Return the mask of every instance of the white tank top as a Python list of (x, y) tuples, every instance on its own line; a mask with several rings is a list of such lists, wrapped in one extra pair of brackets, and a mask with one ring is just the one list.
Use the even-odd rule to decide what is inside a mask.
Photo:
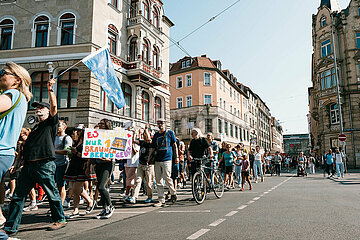
[(257, 161), (261, 161), (262, 160), (261, 157), (261, 153), (256, 152), (254, 156), (255, 159), (253, 160)]

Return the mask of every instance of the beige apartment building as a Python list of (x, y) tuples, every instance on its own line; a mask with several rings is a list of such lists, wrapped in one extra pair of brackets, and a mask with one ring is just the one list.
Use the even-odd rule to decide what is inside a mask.
[[(149, 123), (152, 127), (158, 118), (163, 117), (170, 121), (169, 60), (169, 41), (167, 37), (173, 23), (164, 15), (163, 4), (162, 0), (80, 0), (76, 1), (36, 0), (24, 0), (22, 1), (8, 1), (0, 3), (0, 65), (10, 60), (22, 65), (30, 72), (32, 79), (32, 90), (34, 97), (32, 101), (48, 101), (46, 83), (50, 75), (56, 76), (89, 54), (104, 46), (108, 45), (119, 80), (121, 83), (127, 105), (122, 109), (118, 110), (107, 97), (94, 76), (82, 63), (77, 65), (58, 79), (55, 88), (56, 94), (58, 99), (59, 117), (67, 121), (69, 126), (73, 127), (80, 123), (92, 127), (103, 118), (111, 119), (114, 127), (123, 126), (125, 122), (133, 121), (137, 127)], [(26, 126), (31, 126), (34, 122), (34, 111), (29, 109)]]
[[(347, 8), (340, 10), (337, 1), (322, 0), (317, 13), (312, 17), (313, 37), (312, 74), (312, 87), (308, 89), (309, 97), (309, 112), (311, 140), (310, 142), (312, 150), (317, 154), (324, 154), (330, 148), (335, 148), (341, 146), (344, 148), (349, 159), (348, 167), (358, 167), (360, 164), (360, 57), (360, 2), (357, 0), (351, 0)], [(342, 127), (347, 138), (344, 146), (337, 139)], [(338, 74), (338, 78), (336, 78), (335, 64), (335, 52), (336, 54)], [(339, 86), (340, 104), (337, 98), (337, 84)], [(340, 107), (341, 105), (342, 125), (340, 117)], [(334, 33), (332, 37), (332, 27)]]
[(261, 96), (256, 95), (257, 103), (257, 132), (258, 132), (257, 143), (260, 147), (266, 151), (270, 151), (272, 150), (272, 146), (271, 141), (272, 141), (271, 134), (271, 115), (270, 110), (267, 106), (265, 102), (259, 97)]
[(198, 57), (186, 57), (171, 65), (170, 72), (170, 83), (171, 99), (170, 104), (172, 129), (174, 129), (177, 137), (188, 143), (191, 139), (190, 132), (193, 127), (199, 127), (204, 134), (212, 132), (216, 140), (220, 141), (224, 140), (233, 144), (237, 144), (242, 141), (246, 146), (250, 146), (250, 138), (251, 128), (246, 116), (248, 112), (248, 106), (247, 102), (249, 97), (242, 86), (237, 84), (237, 80), (229, 70), (222, 70), (221, 62), (218, 60), (213, 61), (205, 55)]
[(271, 152), (274, 153), (277, 151), (278, 151), (281, 153), (285, 152), (284, 151), (283, 131), (279, 121), (274, 118), (276, 117), (271, 117)]

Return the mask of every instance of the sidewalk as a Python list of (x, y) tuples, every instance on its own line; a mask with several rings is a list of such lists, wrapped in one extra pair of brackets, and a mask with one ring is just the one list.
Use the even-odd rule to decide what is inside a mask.
[[(49, 208), (48, 201), (38, 206), (40, 210), (28, 212), (23, 212), (23, 216), (19, 231), (16, 237), (22, 239), (53, 239), (68, 238), (72, 236), (76, 239), (76, 234), (92, 229), (104, 226), (111, 223), (121, 221), (138, 215), (143, 214), (159, 209), (158, 207), (153, 207), (153, 203), (145, 204), (144, 202), (147, 197), (140, 194), (139, 198), (136, 204), (125, 203), (120, 196), (120, 184), (115, 184), (111, 186), (110, 196), (115, 207), (115, 211), (113, 215), (110, 219), (101, 220), (93, 218), (103, 209), (97, 207), (90, 215), (85, 215), (86, 203), (80, 206), (80, 217), (69, 219), (66, 227), (56, 231), (46, 231), (47, 227), (51, 224), (51, 217), (46, 215)], [(191, 186), (190, 184), (184, 189), (178, 189), (178, 198), (177, 202), (188, 202), (192, 200)], [(70, 214), (73, 208), (64, 209), (66, 215)], [(155, 204), (157, 201), (157, 194), (155, 189), (154, 198)], [(171, 202), (164, 207), (171, 207)], [(30, 203), (28, 201), (25, 206)]]

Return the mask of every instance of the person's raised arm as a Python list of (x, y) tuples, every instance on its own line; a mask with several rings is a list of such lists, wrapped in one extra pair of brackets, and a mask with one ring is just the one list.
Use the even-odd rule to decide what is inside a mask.
[(4, 95), (0, 95), (0, 112), (4, 112), (11, 108), (12, 104), (11, 94), (2, 94)]
[(50, 114), (53, 118), (57, 113), (57, 101), (56, 96), (53, 89), (53, 85), (55, 84), (55, 79), (50, 79), (48, 82), (47, 87), (48, 85), (48, 90), (50, 106)]

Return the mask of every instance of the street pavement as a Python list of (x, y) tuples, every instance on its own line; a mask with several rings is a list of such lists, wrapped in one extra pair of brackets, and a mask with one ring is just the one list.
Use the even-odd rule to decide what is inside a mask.
[[(139, 203), (134, 205), (122, 202), (119, 193), (119, 185), (113, 185), (111, 193), (116, 210), (111, 219), (105, 220), (97, 220), (92, 218), (100, 212), (99, 208), (90, 215), (84, 215), (78, 218), (69, 220), (66, 227), (58, 231), (50, 232), (45, 230), (50, 223), (50, 217), (46, 216), (48, 208), (47, 204), (42, 205), (40, 210), (24, 214), (19, 233), (16, 237), (23, 239), (130, 239), (228, 239), (360, 239), (359, 216), (360, 205), (359, 201), (360, 173), (352, 173), (341, 180), (324, 178), (323, 174), (308, 175), (307, 177), (297, 177), (292, 173), (284, 173), (280, 176), (266, 177), (264, 183), (253, 183), (254, 189), (250, 192), (247, 187), (244, 192), (240, 192), (238, 188), (225, 192), (221, 199), (217, 199), (213, 193), (209, 193), (204, 203), (200, 205), (196, 204), (192, 199), (190, 186), (184, 189), (179, 190), (179, 199), (175, 204), (160, 208), (154, 207), (150, 204), (144, 204), (145, 196), (141, 196)], [(81, 212), (86, 211), (84, 206)], [(70, 209), (65, 211), (70, 214)]]

